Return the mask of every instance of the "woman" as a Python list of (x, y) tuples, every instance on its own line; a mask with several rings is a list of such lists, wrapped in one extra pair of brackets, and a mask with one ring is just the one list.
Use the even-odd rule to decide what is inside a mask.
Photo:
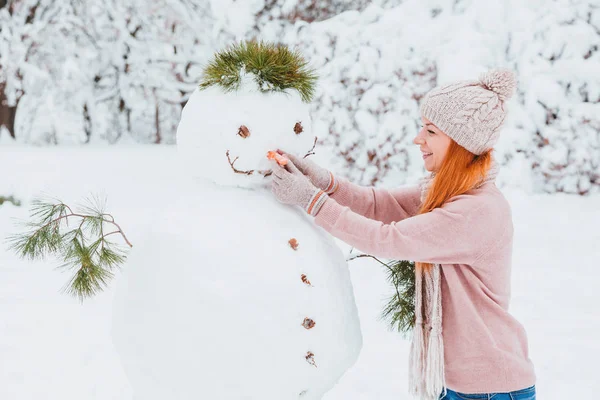
[(481, 76), (478, 81), (465, 81), (433, 89), (424, 98), (421, 105), (423, 127), (414, 140), (423, 154), (425, 168), (431, 173), (419, 186), (390, 190), (359, 186), (337, 177), (310, 161), (282, 152), (291, 161), (284, 167), (274, 165), (272, 191), (280, 202), (302, 206), (314, 218), (315, 222), (336, 237), (364, 252), (375, 256), (415, 261), (416, 303), (415, 309), (416, 321), (410, 355), (409, 384), (411, 393), (423, 399), (474, 399), (535, 400), (535, 371), (528, 354), (527, 336), (523, 327), (508, 311), (510, 296), (510, 281), (513, 229), (510, 205), (494, 183), (498, 170), (491, 153), (506, 115), (505, 102), (515, 90), (515, 75), (509, 70), (492, 70)]

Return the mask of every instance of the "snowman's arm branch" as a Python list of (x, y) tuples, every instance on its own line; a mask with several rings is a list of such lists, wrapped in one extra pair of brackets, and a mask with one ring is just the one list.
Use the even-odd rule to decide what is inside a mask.
[(312, 148), (302, 157), (305, 158), (309, 156), (309, 155), (313, 155), (315, 154), (314, 150), (316, 146), (318, 138), (318, 137), (315, 136), (314, 142)]

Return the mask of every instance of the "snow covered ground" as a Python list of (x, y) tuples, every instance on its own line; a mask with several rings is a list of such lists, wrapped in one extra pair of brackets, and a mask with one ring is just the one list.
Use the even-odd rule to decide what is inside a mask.
[[(13, 195), (24, 203), (20, 208), (5, 202), (0, 208), (0, 399), (13, 400), (43, 399), (50, 400), (101, 399), (130, 400), (132, 393), (111, 343), (110, 330), (113, 288), (82, 305), (59, 291), (69, 276), (53, 269), (59, 264), (55, 259), (34, 263), (21, 260), (8, 250), (4, 238), (20, 229), (14, 225), (14, 218), (26, 219), (31, 198), (44, 192), (71, 204), (79, 203), (92, 194), (107, 194), (107, 209), (125, 230), (151, 218), (149, 210), (178, 196), (172, 189), (181, 176), (174, 147), (124, 146), (117, 147), (77, 147), (43, 148), (4, 146), (0, 149), (0, 195)], [(543, 400), (587, 398), (600, 387), (597, 378), (597, 360), (600, 356), (600, 314), (597, 310), (600, 249), (600, 196), (586, 197), (529, 194), (512, 190), (504, 191), (512, 205), (516, 233), (513, 270), (513, 294), (511, 311), (524, 325), (528, 333), (531, 355), (538, 377), (538, 397)], [(363, 350), (357, 363), (323, 400), (376, 400), (407, 399), (407, 365), (409, 342), (390, 330), (378, 317), (390, 290), (383, 269), (367, 258), (349, 262), (363, 333)], [(135, 247), (136, 236), (128, 237)], [(202, 372), (197, 377), (201, 385)]]

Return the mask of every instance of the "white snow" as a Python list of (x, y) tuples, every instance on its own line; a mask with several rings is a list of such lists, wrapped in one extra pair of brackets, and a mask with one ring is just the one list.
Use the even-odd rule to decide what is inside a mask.
[[(600, 351), (597, 333), (600, 328), (597, 261), (599, 257), (600, 196), (530, 195), (520, 191), (505, 191), (512, 206), (515, 226), (511, 311), (525, 326), (538, 379), (538, 398), (549, 400), (592, 397), (597, 384), (596, 366)], [(0, 354), (0, 398), (15, 400), (45, 399), (50, 400), (132, 400), (132, 391), (111, 342), (110, 330), (115, 283), (123, 276), (118, 276), (105, 293), (80, 305), (76, 300), (58, 292), (69, 276), (56, 270), (59, 260), (32, 263), (18, 259), (3, 245), (0, 249)], [(13, 194), (24, 203), (20, 208), (6, 203), (0, 207), (0, 235), (2, 239), (18, 230), (13, 219), (27, 219), (29, 203), (41, 190), (70, 203), (77, 203), (91, 193), (105, 193), (108, 198), (107, 208), (123, 226), (134, 246), (141, 244), (142, 227), (153, 223), (153, 212), (162, 207), (170, 209), (180, 200), (172, 188), (184, 183), (177, 168), (176, 148), (144, 146), (111, 148), (69, 147), (49, 149), (12, 146), (0, 148), (0, 170), (11, 172), (2, 175), (2, 195)], [(357, 362), (323, 400), (407, 399), (407, 371), (409, 341), (389, 330), (379, 316), (391, 288), (385, 280), (385, 271), (372, 260), (358, 259), (349, 263), (363, 336), (363, 349)], [(205, 364), (198, 367), (195, 379), (200, 386), (213, 367)], [(247, 266), (246, 275), (264, 268), (262, 263)], [(281, 377), (277, 374), (264, 378), (275, 384)], [(172, 262), (183, 261), (174, 253)]]

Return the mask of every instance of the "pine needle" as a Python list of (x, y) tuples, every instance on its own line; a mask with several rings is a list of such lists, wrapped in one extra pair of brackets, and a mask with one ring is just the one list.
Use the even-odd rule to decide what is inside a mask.
[(108, 269), (112, 270), (116, 268), (125, 261), (126, 255), (121, 251), (116, 248), (114, 250), (108, 247), (103, 247), (99, 254), (99, 265)]
[(288, 89), (294, 89), (299, 92), (303, 101), (309, 103), (314, 95), (317, 76), (314, 70), (307, 68), (308, 63), (299, 52), (290, 50), (287, 46), (263, 42), (248, 41), (233, 45), (222, 51), (215, 54), (215, 58), (206, 66), (203, 72), (203, 78), (199, 86), (201, 90), (214, 85), (222, 86), (226, 91), (233, 91), (238, 89), (241, 82), (242, 73), (252, 73), (258, 88), (263, 92), (284, 92)]
[(387, 303), (382, 312), (381, 319), (387, 321), (392, 330), (396, 330), (401, 333), (406, 337), (413, 331), (416, 319), (414, 311), (415, 285), (415, 278), (414, 274), (415, 266), (414, 262), (406, 261), (393, 261), (390, 263), (386, 263), (371, 255), (365, 254), (361, 254), (350, 257), (348, 261), (364, 257), (372, 258), (387, 269), (387, 280), (394, 286), (394, 294), (388, 299)]
[[(131, 246), (124, 233), (111, 215), (105, 213), (106, 199), (100, 200), (97, 196), (87, 200), (87, 204), (81, 206), (82, 212), (73, 212), (71, 208), (59, 200), (33, 199), (30, 213), (32, 221), (26, 221), (21, 224), (28, 228), (27, 232), (9, 237), (10, 248), (16, 252), (20, 257), (32, 260), (40, 260), (51, 254), (62, 258), (63, 263), (59, 268), (75, 272), (62, 290), (77, 297), (82, 301), (102, 291), (113, 277), (113, 271), (126, 261), (126, 252), (117, 244), (106, 239), (109, 235), (120, 234), (124, 241)], [(68, 219), (76, 219), (78, 223), (76, 228), (63, 232), (68, 225)], [(105, 229), (107, 225), (111, 226), (110, 230)]]
[(414, 263), (407, 261), (395, 261), (387, 265), (388, 267), (388, 274), (387, 278), (394, 288), (394, 293), (389, 299), (382, 313), (381, 317), (389, 322), (391, 328), (396, 330), (401, 333), (407, 335), (413, 330), (415, 323), (414, 304), (415, 290)]

